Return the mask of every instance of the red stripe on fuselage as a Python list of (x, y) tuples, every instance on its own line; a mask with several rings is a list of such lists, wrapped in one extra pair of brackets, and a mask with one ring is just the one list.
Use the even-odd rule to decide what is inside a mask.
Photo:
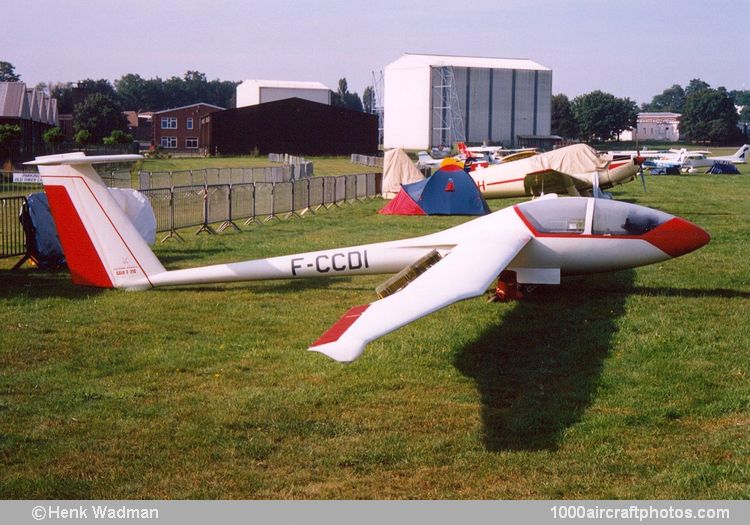
[(113, 284), (73, 203), (65, 187), (63, 186), (46, 185), (45, 190), (52, 213), (56, 224), (57, 230), (74, 284), (112, 288)]
[(347, 311), (336, 323), (317, 340), (310, 346), (313, 347), (337, 341), (341, 336), (362, 314), (370, 305), (366, 305), (356, 306)]

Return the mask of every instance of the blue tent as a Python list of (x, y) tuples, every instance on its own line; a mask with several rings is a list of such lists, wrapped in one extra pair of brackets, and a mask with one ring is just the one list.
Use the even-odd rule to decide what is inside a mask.
[(402, 186), (401, 192), (378, 213), (385, 214), (428, 215), (483, 215), (489, 213), (489, 208), (476, 186), (473, 180), (464, 170), (457, 166), (449, 165), (442, 168), (424, 180)]

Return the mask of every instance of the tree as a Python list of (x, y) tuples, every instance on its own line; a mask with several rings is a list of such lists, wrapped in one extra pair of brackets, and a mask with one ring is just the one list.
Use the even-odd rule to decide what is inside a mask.
[(338, 84), (338, 91), (333, 93), (332, 92), (331, 102), (333, 106), (341, 107), (361, 112), (364, 111), (361, 99), (357, 93), (350, 93), (348, 90), (348, 86), (346, 78), (340, 78)]
[(590, 93), (576, 97), (571, 104), (571, 108), (578, 124), (581, 136), (587, 141), (598, 140), (608, 140), (617, 137), (622, 131), (634, 127), (637, 119), (637, 107), (634, 101), (628, 98), (618, 98), (611, 94), (597, 90)]
[(680, 133), (690, 142), (710, 142), (718, 144), (726, 144), (741, 140), (741, 133), (737, 127), (738, 115), (733, 102), (724, 88), (713, 89), (709, 87), (702, 87), (698, 89), (692, 90), (686, 98), (685, 106), (680, 123)]
[(61, 114), (73, 114), (73, 92), (72, 90), (73, 86), (71, 82), (65, 83), (53, 83), (49, 85), (50, 92), (50, 96), (57, 99), (58, 111)]
[(551, 100), (551, 133), (567, 138), (576, 138), (579, 134), (579, 127), (572, 110), (570, 101), (566, 95), (562, 94), (558, 94), (553, 96)]
[(655, 112), (670, 112), (681, 113), (683, 109), (685, 100), (685, 91), (679, 84), (675, 84), (671, 87), (666, 89), (659, 95), (654, 96), (651, 103), (641, 105), (644, 111)]
[(374, 90), (372, 86), (367, 86), (363, 92), (362, 100), (365, 113), (373, 113), (375, 108), (376, 103)]
[(94, 79), (86, 79), (78, 82), (78, 88), (84, 90), (87, 96), (97, 93), (108, 96), (114, 99), (118, 98), (117, 92), (112, 84), (106, 79), (92, 80)]
[(20, 125), (5, 124), (0, 126), (0, 144), (13, 142), (21, 138), (22, 132)]
[(111, 96), (99, 93), (94, 93), (86, 97), (83, 102), (76, 106), (73, 119), (73, 126), (76, 131), (85, 130), (91, 134), (91, 141), (98, 142), (115, 130), (127, 131), (127, 121), (122, 112), (122, 108), (119, 102)]
[(62, 143), (65, 139), (64, 133), (62, 131), (59, 127), (54, 127), (47, 130), (43, 133), (43, 139), (45, 143), (52, 145), (58, 144)]
[(21, 80), (20, 76), (15, 73), (15, 68), (11, 63), (4, 61), (0, 61), (0, 82), (17, 82)]
[(145, 87), (146, 81), (140, 75), (134, 74), (126, 74), (118, 80), (115, 80), (114, 85), (123, 107), (132, 110), (139, 110), (145, 108), (144, 101), (144, 96), (146, 91)]
[(741, 106), (750, 106), (750, 90), (733, 90), (728, 93), (729, 97), (733, 100), (736, 105)]
[(706, 89), (710, 89), (710, 85), (704, 81), (697, 79), (692, 79), (688, 85), (685, 89), (685, 95), (686, 97), (699, 91)]
[(103, 143), (107, 145), (120, 144), (133, 143), (133, 136), (121, 130), (113, 130), (109, 136), (103, 138)]
[(150, 79), (145, 79), (135, 74), (128, 74), (115, 81), (115, 87), (119, 98), (124, 108), (132, 110), (155, 111), (164, 109), (184, 106), (202, 102), (226, 108), (235, 107), (235, 94), (237, 83), (232, 81), (208, 80), (204, 73), (197, 71), (187, 71), (182, 78), (175, 76), (165, 80), (158, 77)]

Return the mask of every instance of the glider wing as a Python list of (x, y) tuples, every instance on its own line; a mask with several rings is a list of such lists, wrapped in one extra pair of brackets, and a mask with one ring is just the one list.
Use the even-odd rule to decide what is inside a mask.
[(527, 174), (524, 179), (525, 193), (536, 196), (552, 193), (564, 194), (566, 193), (572, 196), (580, 196), (581, 192), (591, 189), (592, 184), (590, 180), (569, 175), (555, 170), (551, 169)]
[(308, 349), (320, 352), (338, 361), (349, 362), (360, 356), (367, 343), (428, 314), (458, 301), (481, 295), (529, 241), (532, 236), (527, 232), (505, 232), (496, 239), (476, 238), (459, 243), (441, 260), (401, 290), (385, 298), (367, 305), (358, 306), (351, 309)]

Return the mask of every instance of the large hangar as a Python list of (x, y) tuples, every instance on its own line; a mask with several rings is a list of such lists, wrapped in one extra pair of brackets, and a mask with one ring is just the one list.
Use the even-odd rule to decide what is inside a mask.
[(519, 136), (545, 136), (551, 133), (551, 106), (552, 70), (528, 59), (489, 58), (418, 54), (405, 54), (384, 68), (384, 148), (424, 149), (441, 146), (449, 146), (458, 139), (473, 143), (487, 142), (507, 146), (516, 146)]

